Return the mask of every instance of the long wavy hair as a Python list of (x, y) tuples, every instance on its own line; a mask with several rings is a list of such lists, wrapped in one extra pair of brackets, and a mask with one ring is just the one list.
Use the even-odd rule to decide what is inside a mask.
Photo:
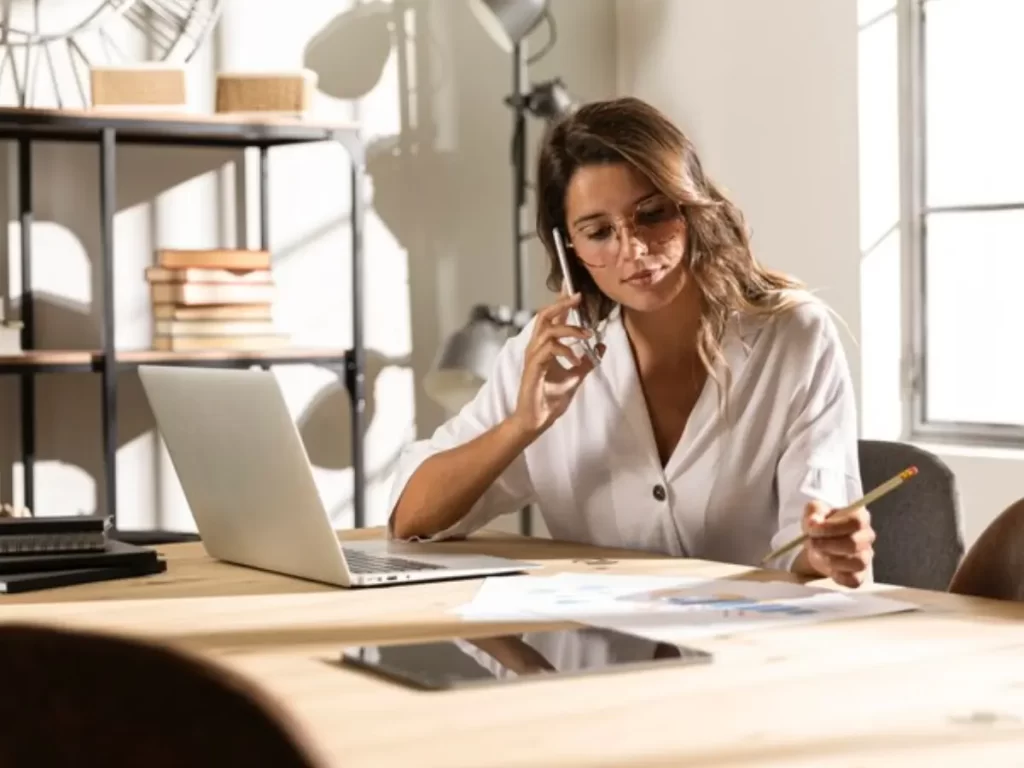
[[(702, 303), (697, 352), (708, 374), (719, 383), (714, 364), (723, 360), (722, 341), (730, 319), (737, 314), (772, 315), (783, 312), (800, 302), (796, 297), (804, 285), (787, 275), (765, 268), (756, 261), (751, 250), (748, 230), (740, 211), (705, 173), (691, 140), (662, 113), (642, 100), (628, 97), (586, 104), (550, 128), (540, 150), (537, 177), (537, 235), (544, 244), (549, 260), (548, 288), (560, 292), (563, 278), (552, 238), (552, 229), (558, 227), (565, 236), (568, 231), (565, 209), (566, 190), (578, 168), (595, 164), (626, 162), (650, 180), (656, 189), (678, 204), (686, 222), (687, 243), (685, 264), (700, 293)], [(570, 253), (570, 270), (574, 286), (583, 296), (583, 312), (592, 325), (599, 324), (616, 306), (598, 288), (585, 266)]]

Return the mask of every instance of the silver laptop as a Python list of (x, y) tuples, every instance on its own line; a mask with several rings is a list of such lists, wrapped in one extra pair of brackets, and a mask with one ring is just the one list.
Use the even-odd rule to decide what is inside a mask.
[(513, 573), (537, 566), (528, 563), (489, 556), (431, 551), (431, 545), (377, 539), (340, 543), (317, 489), (306, 451), (274, 375), (270, 371), (209, 369), (169, 366), (139, 366), (139, 376), (206, 549), (211, 556), (224, 561), (345, 587), (359, 587)]

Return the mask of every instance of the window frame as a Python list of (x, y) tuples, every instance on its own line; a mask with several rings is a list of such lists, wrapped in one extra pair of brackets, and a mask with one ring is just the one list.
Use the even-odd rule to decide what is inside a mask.
[(983, 446), (1024, 447), (1024, 426), (967, 422), (928, 420), (927, 415), (927, 399), (928, 299), (926, 287), (928, 218), (931, 214), (1024, 210), (1024, 201), (995, 204), (944, 206), (928, 206), (926, 201), (927, 179), (925, 56), (926, 5), (943, 0), (896, 0), (899, 72), (900, 216), (902, 273), (904, 303), (902, 320), (904, 357), (903, 374), (903, 433), (908, 440)]

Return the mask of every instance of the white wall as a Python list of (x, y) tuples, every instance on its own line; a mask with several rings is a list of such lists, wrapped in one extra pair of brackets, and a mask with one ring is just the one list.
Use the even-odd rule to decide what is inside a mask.
[[(722, 183), (745, 213), (752, 229), (755, 254), (765, 264), (795, 274), (827, 300), (856, 334), (860, 316), (857, 276), (857, 129), (855, 12), (851, 3), (810, 0), (621, 0), (618, 5), (620, 32), (619, 88), (658, 105), (692, 137), (709, 173)], [(857, 355), (851, 354), (855, 377), (859, 381)]]
[[(761, 261), (793, 273), (815, 288), (843, 316), (855, 337), (847, 346), (858, 389), (864, 437), (899, 439), (901, 424), (901, 289), (899, 223), (898, 91), (895, 19), (868, 25), (895, 3), (891, 0), (617, 0), (619, 31), (618, 90), (648, 99), (674, 117), (693, 138), (710, 172), (726, 185), (746, 213), (754, 233), (753, 245)], [(1018, 452), (925, 445), (939, 454), (957, 475), (965, 517), (965, 533), (969, 543), (1000, 510), (1024, 494), (1017, 479), (1022, 462)]]
[[(338, 53), (331, 82), (350, 98), (319, 97), (321, 115), (358, 118), (370, 142), (368, 191), (372, 196), (366, 231), (369, 428), (367, 438), (369, 523), (383, 521), (393, 462), (405, 441), (432, 430), (444, 415), (422, 398), (419, 384), (443, 335), (462, 324), (472, 303), (511, 300), (510, 115), (502, 100), (511, 86), (511, 64), (470, 15), (464, 2), (397, 1), (382, 8), (395, 28), (405, 30), (389, 53), (387, 29), (372, 19), (353, 26)], [(236, 239), (236, 172), (237, 153), (216, 150), (125, 148), (118, 152), (118, 211), (115, 224), (117, 344), (121, 349), (146, 346), (150, 334), (144, 269), (159, 246), (200, 247), (256, 243), (254, 219)], [(338, 146), (302, 146), (271, 150), (271, 243), (281, 295), (278, 317), (299, 343), (342, 346), (349, 342), (348, 159)], [(46, 145), (35, 149), (34, 285), (37, 297), (38, 346), (50, 348), (86, 348), (99, 346), (100, 294), (96, 149), (85, 146)], [(98, 376), (77, 374), (39, 377), (36, 506), (41, 515), (102, 510)], [(305, 42), (346, 5), (313, 0), (292, 0), (287, 13), (257, 14), (245, 0), (228, 0), (219, 28), (188, 69), (192, 107), (205, 111), (212, 107), (212, 73), (220, 70), (302, 67)], [(118, 492), (120, 523), (127, 528), (153, 526), (191, 531), (193, 525), (177, 479), (159, 441), (135, 374), (120, 377)], [(347, 397), (332, 373), (302, 366), (277, 371), (315, 466), (320, 490), (339, 528), (351, 521)], [(555, 0), (559, 45), (532, 70), (537, 79), (560, 73), (582, 99), (600, 98), (614, 92), (614, 14), (612, 0)], [(0, 495), (20, 500), (17, 382), (12, 378), (0, 379)], [(10, 147), (5, 162), (4, 204), (13, 222), (4, 233), (6, 294), (16, 317), (20, 287), (14, 150)], [(546, 302), (541, 269), (530, 273), (534, 303)], [(242, 194), (255, 201), (254, 177)], [(5, 104), (13, 98), (9, 87), (0, 92)]]

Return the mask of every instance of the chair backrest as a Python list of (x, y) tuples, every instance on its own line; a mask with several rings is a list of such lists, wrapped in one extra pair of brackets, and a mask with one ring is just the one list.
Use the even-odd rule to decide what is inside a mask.
[(970, 548), (950, 582), (949, 591), (956, 594), (1024, 602), (1024, 498), (1006, 509), (989, 524)]
[(21, 624), (0, 626), (0, 662), (3, 694), (0, 698), (0, 766), (44, 765), (59, 768), (96, 764), (111, 768), (191, 766), (271, 766), (287, 768), (312, 768), (316, 763), (291, 729), (283, 712), (244, 680), (218, 666), (162, 646), (103, 634)]
[(964, 553), (964, 544), (958, 492), (953, 473), (941, 459), (927, 451), (905, 443), (863, 440), (859, 443), (859, 459), (863, 486), (866, 492), (912, 465), (918, 467), (918, 475), (905, 486), (885, 496), (870, 507), (872, 523), (877, 535), (875, 544), (874, 577), (876, 581), (908, 587), (945, 591)]

